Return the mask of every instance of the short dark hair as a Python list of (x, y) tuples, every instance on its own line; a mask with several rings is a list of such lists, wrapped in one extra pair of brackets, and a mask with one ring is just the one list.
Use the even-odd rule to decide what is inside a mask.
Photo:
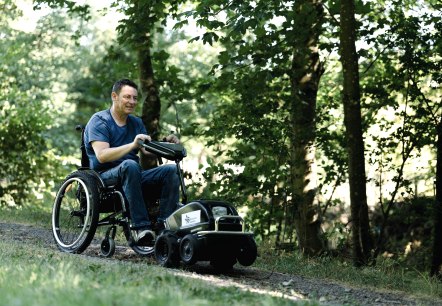
[(123, 86), (129, 86), (134, 88), (137, 90), (138, 90), (138, 86), (132, 81), (128, 79), (122, 79), (115, 82), (112, 88), (112, 92), (117, 92), (115, 93), (119, 94)]

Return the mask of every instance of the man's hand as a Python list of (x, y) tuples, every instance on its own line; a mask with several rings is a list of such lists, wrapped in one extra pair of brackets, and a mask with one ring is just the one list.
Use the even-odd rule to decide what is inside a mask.
[(143, 146), (142, 148), (138, 142), (141, 140), (143, 142), (147, 140), (147, 141), (151, 141), (152, 140), (150, 136), (148, 135), (142, 134), (138, 134), (135, 138), (132, 144), (137, 146), (134, 148), (140, 148), (140, 151), (145, 155), (151, 157), (155, 157), (156, 155), (147, 151)]
[(133, 145), (133, 149), (137, 149), (142, 147), (140, 146), (139, 142), (141, 140), (143, 142), (147, 141), (151, 141), (151, 137), (148, 135), (143, 134), (139, 134), (134, 138)]
[(179, 144), (180, 142), (177, 136), (173, 134), (171, 134), (167, 136), (166, 135), (165, 140), (168, 142), (172, 143)]

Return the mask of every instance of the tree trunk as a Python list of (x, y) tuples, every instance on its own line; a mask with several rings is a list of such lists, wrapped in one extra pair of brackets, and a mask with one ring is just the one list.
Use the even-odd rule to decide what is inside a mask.
[(442, 280), (442, 120), (440, 120), (437, 126), (437, 155), (436, 178), (436, 194), (434, 206), (434, 216), (433, 249), (433, 256), (432, 261), (431, 270), (430, 274)]
[[(160, 127), (160, 116), (161, 106), (158, 88), (155, 82), (153, 65), (152, 64), (151, 49), (154, 26), (159, 17), (155, 14), (156, 6), (155, 1), (133, 0), (133, 7), (127, 9), (127, 14), (130, 18), (126, 23), (124, 33), (119, 35), (125, 41), (129, 41), (134, 49), (137, 53), (137, 62), (139, 75), (142, 106), (142, 111), (141, 118), (148, 134), (155, 140), (158, 140)], [(145, 169), (152, 168), (157, 166), (157, 158), (149, 158), (141, 153), (141, 166)], [(164, 6), (160, 1), (157, 5)]]
[(358, 266), (367, 264), (372, 247), (372, 243), (369, 232), (369, 223), (366, 190), (366, 182), (364, 148), (364, 143), (362, 129), (358, 64), (358, 58), (355, 45), (356, 37), (356, 23), (354, 13), (355, 9), (354, 0), (341, 0), (341, 24), (340, 43), (341, 61), (343, 68), (343, 77), (344, 81), (343, 88), (344, 122), (346, 130), (346, 138), (347, 144), (351, 210), (352, 234), (352, 241), (354, 261), (355, 265)]
[(294, 47), (291, 76), (292, 101), (291, 118), (291, 171), (293, 198), (293, 208), (295, 212), (295, 226), (300, 250), (304, 253), (310, 255), (316, 255), (323, 250), (324, 244), (321, 235), (320, 219), (318, 215), (319, 209), (314, 203), (316, 193), (315, 164), (315, 156), (316, 102), (318, 87), (323, 68), (319, 58), (317, 43), (322, 28), (323, 10), (321, 2), (316, 0), (295, 1), (298, 14), (294, 27), (304, 30), (298, 32)]
[[(143, 97), (142, 112), (142, 120), (148, 132), (153, 139), (157, 140), (159, 135), (160, 129), (159, 125), (161, 105), (157, 87), (155, 83), (153, 67), (149, 48), (147, 47), (138, 50), (138, 62), (141, 92)], [(149, 158), (141, 154), (141, 164), (144, 169), (155, 167), (157, 164), (157, 158)]]

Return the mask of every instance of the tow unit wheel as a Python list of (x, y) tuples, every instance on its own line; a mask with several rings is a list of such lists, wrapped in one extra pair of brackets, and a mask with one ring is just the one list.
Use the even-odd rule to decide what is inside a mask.
[(196, 263), (198, 258), (198, 253), (200, 249), (198, 240), (194, 235), (190, 234), (188, 234), (181, 240), (180, 245), (179, 251), (180, 253), (180, 257), (182, 261), (185, 265), (192, 265)]
[(101, 243), (101, 254), (105, 257), (111, 257), (114, 255), (115, 251), (115, 240), (110, 237), (106, 237), (108, 238), (104, 238)]
[(257, 247), (255, 242), (253, 238), (249, 236), (248, 236), (241, 240), (241, 244), (237, 255), (237, 259), (240, 264), (244, 266), (249, 266), (253, 264), (257, 257)]
[(215, 255), (215, 257), (211, 259), (210, 263), (211, 265), (216, 271), (221, 272), (227, 272), (232, 270), (237, 261), (234, 255), (221, 252), (220, 252)]
[(166, 267), (177, 267), (179, 264), (179, 259), (177, 238), (175, 236), (166, 233), (159, 236), (156, 241), (154, 249), (155, 257), (157, 261), (161, 266)]

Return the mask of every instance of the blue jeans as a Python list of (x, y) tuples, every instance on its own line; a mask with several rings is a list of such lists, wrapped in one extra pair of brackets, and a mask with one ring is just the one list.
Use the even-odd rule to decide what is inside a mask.
[(168, 164), (147, 170), (142, 170), (141, 166), (135, 160), (126, 160), (119, 165), (100, 174), (101, 177), (106, 185), (121, 185), (123, 192), (128, 203), (131, 219), (131, 228), (136, 229), (151, 228), (151, 222), (149, 218), (144, 195), (148, 194), (150, 199), (151, 197), (157, 195), (160, 200), (160, 210), (157, 222), (162, 222), (173, 213), (178, 204), (180, 183), (176, 165)]

